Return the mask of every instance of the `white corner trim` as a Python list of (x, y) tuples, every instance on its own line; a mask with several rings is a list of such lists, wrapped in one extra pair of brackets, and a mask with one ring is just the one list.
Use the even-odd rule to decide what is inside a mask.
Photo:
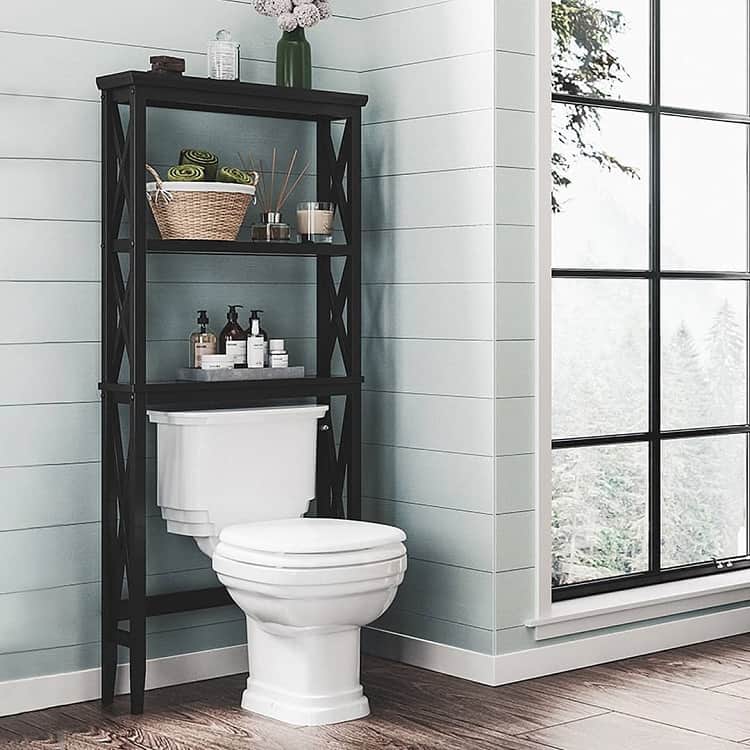
[(750, 607), (741, 607), (732, 610), (699, 615), (679, 621), (645, 625), (639, 628), (597, 635), (557, 644), (541, 645), (537, 648), (495, 656), (495, 685), (509, 683), (665, 650), (750, 632)]
[[(51, 707), (99, 699), (101, 695), (100, 684), (100, 668), (0, 682), (0, 717)], [(147, 690), (247, 672), (247, 648), (244, 644), (229, 647), (151, 659), (147, 661), (146, 682)], [(129, 693), (129, 676), (127, 663), (118, 666), (116, 689), (117, 694)]]
[(542, 640), (685, 613), (703, 610), (750, 600), (750, 569), (734, 572), (661, 584), (618, 592), (597, 595), (553, 604), (549, 615), (526, 624), (534, 629), (536, 640)]

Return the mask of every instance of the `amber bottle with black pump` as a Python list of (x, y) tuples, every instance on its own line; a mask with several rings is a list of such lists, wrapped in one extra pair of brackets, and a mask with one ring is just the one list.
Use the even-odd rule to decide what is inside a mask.
[(229, 305), (229, 310), (227, 314), (227, 323), (220, 333), (219, 344), (219, 353), (232, 355), (234, 358), (234, 364), (235, 368), (247, 367), (247, 334), (238, 322), (238, 314), (237, 309), (242, 307), (242, 305)]

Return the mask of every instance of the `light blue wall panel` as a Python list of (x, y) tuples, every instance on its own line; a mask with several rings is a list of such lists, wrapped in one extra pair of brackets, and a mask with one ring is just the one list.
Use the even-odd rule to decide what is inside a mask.
[(57, 526), (5, 532), (0, 533), (0, 595), (37, 589), (48, 589), (61, 586), (88, 583), (99, 580), (99, 544), (100, 532), (98, 523)]
[(426, 616), (490, 630), (493, 626), (492, 595), (493, 573), (413, 559), (409, 563), (408, 571), (397, 595), (394, 606), (398, 609), (402, 609)]
[(535, 288), (533, 284), (500, 282), (496, 286), (496, 335), (498, 340), (534, 340), (536, 328), (535, 315)]
[[(363, 234), (363, 278), (367, 284), (384, 283), (450, 283), (491, 281), (493, 277), (493, 238), (491, 225), (470, 227), (450, 227), (368, 231)], [(456, 253), (456, 247), (460, 247), (462, 252)]]
[[(100, 254), (99, 243), (100, 230), (99, 225), (93, 222), (61, 221), (40, 221), (0, 218), (0, 235), (3, 239), (3, 251), (0, 255), (0, 281), (99, 281)], [(77, 317), (68, 320), (68, 324), (77, 322)], [(10, 333), (10, 326), (6, 325), (6, 333)]]
[(499, 456), (527, 453), (533, 452), (535, 435), (534, 416), (535, 402), (534, 398), (504, 398), (496, 400), (496, 451)]
[(531, 511), (520, 511), (522, 512), (500, 514), (496, 516), (496, 571), (502, 571), (515, 570), (533, 567), (535, 559), (535, 544), (536, 526), (535, 513)]
[(493, 571), (493, 528), (482, 514), (395, 501), (363, 498), (363, 519), (393, 525), (403, 529), (407, 534), (407, 547), (410, 561), (416, 559), (453, 565), (484, 571)]
[(362, 341), (362, 358), (366, 389), (444, 395), (487, 397), (492, 396), (492, 342), (476, 341), (368, 338)]
[[(492, 653), (493, 632), (487, 629), (479, 628), (426, 616), (392, 606), (373, 626), (384, 630), (399, 633), (464, 649), (485, 653)], [(367, 651), (370, 637), (367, 631), (363, 631), (362, 640), (363, 649)]]
[(100, 406), (98, 400), (96, 403), (50, 404), (0, 407), (0, 466), (21, 466), (59, 463), (72, 463), (98, 460), (100, 451), (99, 436)]
[(493, 431), (492, 399), (441, 397), (366, 391), (363, 396), (363, 440), (368, 443), (483, 455), (491, 455)]
[(99, 520), (100, 473), (98, 462), (87, 463), (0, 468), (0, 485), (3, 489), (2, 510), (0, 514), (0, 532), (35, 527), (94, 522)]
[(100, 346), (94, 342), (71, 343), (64, 343), (5, 345), (0, 352), (7, 365), (0, 369), (0, 389), (4, 403), (11, 405), (16, 404), (93, 401), (99, 398), (97, 386), (100, 368)]
[(371, 497), (407, 501), (413, 503), (485, 513), (493, 513), (493, 496), (492, 457), (365, 444), (363, 448), (363, 493)]
[(519, 226), (498, 225), (495, 229), (495, 279), (499, 282), (525, 282), (529, 283), (535, 281), (535, 232), (533, 227)]
[(527, 0), (496, 0), (496, 11), (495, 15), (496, 25), (495, 43), (498, 50), (533, 54), (536, 49), (536, 4)]
[(503, 513), (531, 510), (535, 507), (535, 457), (532, 453), (501, 456), (496, 459), (496, 477), (497, 511)]
[(99, 284), (91, 282), (0, 282), (0, 316), (4, 322), (3, 343), (35, 343), (82, 341), (95, 342), (99, 340)]
[(498, 107), (518, 110), (533, 111), (536, 105), (535, 68), (535, 60), (532, 55), (501, 51), (496, 53), (496, 70), (497, 96), (496, 103)]
[(515, 340), (513, 341), (499, 341), (496, 345), (495, 372), (496, 391), (495, 395), (500, 398), (529, 396), (533, 396), (535, 391), (535, 350), (536, 344), (532, 341)]
[(363, 335), (368, 337), (424, 338), (492, 340), (493, 288), (492, 284), (367, 284), (363, 290)]
[(533, 568), (528, 568), (498, 573), (495, 577), (495, 586), (496, 590), (495, 601), (495, 627), (499, 629), (508, 628), (523, 625), (532, 619), (534, 613), (535, 599), (535, 572)]

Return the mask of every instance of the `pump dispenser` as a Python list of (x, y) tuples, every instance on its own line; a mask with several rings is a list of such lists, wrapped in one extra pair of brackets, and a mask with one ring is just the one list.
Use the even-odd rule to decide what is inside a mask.
[(248, 362), (248, 367), (253, 368), (261, 368), (267, 366), (268, 348), (268, 344), (267, 335), (260, 325), (259, 313), (264, 312), (261, 310), (252, 310), (249, 324), (247, 344)]
[(199, 328), (190, 335), (190, 368), (201, 368), (202, 357), (205, 355), (213, 355), (217, 353), (217, 336), (208, 328), (209, 320), (206, 310), (199, 310), (197, 321)]
[(227, 315), (227, 323), (221, 332), (219, 342), (220, 353), (233, 356), (235, 368), (247, 367), (247, 337), (246, 333), (238, 323), (238, 317), (237, 308), (242, 308), (242, 305), (228, 305), (229, 309)]

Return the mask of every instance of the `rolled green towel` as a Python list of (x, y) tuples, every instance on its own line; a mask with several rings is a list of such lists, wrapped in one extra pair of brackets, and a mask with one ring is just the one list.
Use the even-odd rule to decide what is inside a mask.
[(193, 164), (181, 164), (168, 168), (166, 175), (168, 181), (191, 182), (203, 181), (205, 178), (205, 170), (202, 166), (198, 166)]
[(250, 172), (237, 168), (224, 166), (219, 169), (217, 176), (217, 181), (222, 182), (233, 183), (245, 185), (253, 185), (255, 181), (255, 176)]
[(218, 157), (213, 153), (206, 151), (194, 149), (183, 149), (180, 154), (180, 158), (179, 162), (181, 165), (190, 164), (203, 167), (205, 171), (205, 179), (213, 182), (216, 178), (216, 174), (218, 166)]

